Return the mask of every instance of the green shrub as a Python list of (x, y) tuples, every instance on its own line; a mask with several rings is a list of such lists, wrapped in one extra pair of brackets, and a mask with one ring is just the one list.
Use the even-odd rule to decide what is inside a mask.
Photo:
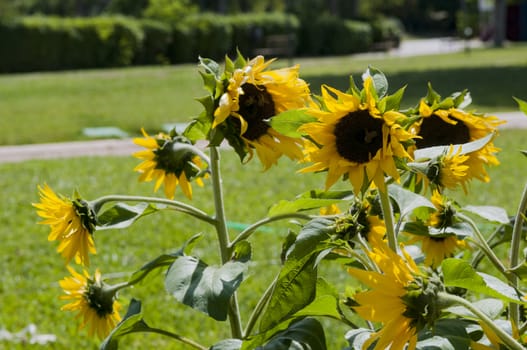
[(162, 22), (151, 20), (142, 20), (140, 23), (144, 35), (144, 39), (141, 47), (134, 60), (134, 63), (143, 65), (154, 64), (167, 63), (168, 59), (168, 50), (173, 37), (170, 25)]
[(246, 13), (226, 17), (232, 28), (232, 46), (229, 52), (233, 55), (237, 49), (247, 56), (251, 55), (254, 49), (265, 46), (265, 37), (270, 35), (285, 34), (293, 34), (296, 36), (300, 26), (297, 17), (293, 15), (289, 15), (282, 13)]
[(194, 33), (189, 26), (182, 22), (177, 23), (173, 24), (172, 29), (172, 39), (170, 44), (168, 48), (168, 58), (171, 63), (178, 63), (197, 62), (198, 58), (195, 54), (195, 37)]
[(312, 56), (325, 55), (340, 55), (366, 51), (370, 48), (372, 41), (372, 32), (371, 27), (368, 23), (349, 20), (343, 20), (337, 17), (328, 15), (322, 15), (311, 23), (302, 26), (300, 37), (299, 54)]
[(400, 20), (396, 18), (392, 17), (379, 16), (370, 22), (372, 28), (373, 42), (378, 43), (390, 41), (396, 46), (398, 46), (401, 40), (401, 38), (404, 32), (404, 27)]
[(225, 16), (209, 13), (204, 13), (188, 16), (183, 22), (187, 25), (191, 32), (192, 42), (187, 44), (192, 44), (192, 55), (196, 62), (199, 56), (211, 58), (217, 60), (221, 60), (232, 46), (232, 28)]
[(34, 16), (21, 18), (15, 21), (0, 23), (0, 71), (5, 72), (70, 69), (100, 67), (123, 66), (130, 65), (142, 45), (143, 37), (143, 32), (137, 21), (123, 17), (66, 18)]

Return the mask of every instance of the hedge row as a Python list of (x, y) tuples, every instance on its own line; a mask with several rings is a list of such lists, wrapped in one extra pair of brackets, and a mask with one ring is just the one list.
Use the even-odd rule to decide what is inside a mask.
[(265, 38), (278, 34), (293, 34), (297, 37), (295, 54), (306, 56), (347, 54), (369, 50), (378, 35), (371, 23), (344, 20), (328, 16), (323, 16), (303, 27), (295, 16), (284, 14), (249, 14), (226, 16), (205, 13), (191, 16), (178, 23), (166, 23), (150, 20), (141, 20), (118, 16), (85, 18), (27, 17), (0, 24), (0, 72), (13, 72), (43, 70), (73, 69), (168, 63), (196, 62), (199, 56), (221, 60), (225, 54), (233, 54), (239, 49), (244, 55), (251, 56), (256, 48), (265, 47)]

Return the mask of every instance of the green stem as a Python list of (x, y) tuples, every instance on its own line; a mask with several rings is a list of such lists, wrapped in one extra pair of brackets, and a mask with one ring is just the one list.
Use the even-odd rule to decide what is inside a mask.
[(393, 251), (397, 252), (397, 238), (394, 226), (394, 222), (392, 210), (389, 196), (387, 190), (383, 191), (379, 190), (378, 192), (380, 197), (381, 206), (384, 220), (386, 228), (386, 232), (388, 241), (388, 245)]
[(245, 229), (234, 239), (230, 245), (231, 249), (236, 243), (245, 240), (251, 236), (259, 227), (276, 221), (292, 218), (306, 219), (307, 220), (312, 219), (309, 215), (298, 213), (288, 213), (274, 216), (266, 218), (256, 222)]
[[(214, 197), (215, 213), (215, 224), (220, 250), (221, 260), (223, 264), (231, 259), (231, 253), (229, 237), (224, 206), (224, 199), (223, 195), (221, 174), (220, 167), (220, 155), (217, 147), (213, 146), (210, 150), (211, 157), (210, 161), (211, 173), (211, 178)], [(233, 293), (229, 303), (228, 313), (231, 329), (231, 334), (233, 338), (241, 339), (243, 335), (242, 330), (240, 314), (236, 293)]]
[(503, 330), (499, 327), (484, 313), (467, 300), (458, 296), (449, 294), (444, 292), (438, 293), (438, 298), (447, 303), (453, 303), (458, 304), (465, 307), (475, 315), (489, 327), (501, 340), (508, 349), (515, 350), (525, 350), (525, 348), (519, 343), (510, 335)]
[(154, 328), (149, 327), (143, 331), (146, 332), (155, 333), (170, 337), (188, 345), (196, 349), (202, 350), (206, 350), (210, 348), (205, 346), (204, 346), (190, 339), (168, 331), (156, 328)]
[(143, 202), (161, 204), (192, 216), (215, 226), (216, 222), (215, 219), (211, 217), (204, 212), (190, 205), (181, 202), (168, 199), (154, 197), (121, 195), (110, 195), (102, 197), (90, 202), (95, 212), (97, 212), (101, 209), (103, 205), (109, 202)]
[(249, 318), (245, 329), (243, 333), (243, 339), (247, 338), (250, 334), (263, 310), (267, 304), (271, 296), (275, 286), (277, 279), (277, 277), (268, 287), (258, 302)]
[[(524, 219), (524, 216), (527, 210), (527, 184), (526, 184), (523, 191), (519, 206), (517, 211), (513, 228), (511, 243), (510, 254), (510, 267), (515, 268), (519, 264), (521, 237), (522, 239), (522, 231)], [(519, 304), (513, 303), (510, 308), (511, 321), (513, 321), (515, 325), (518, 325), (520, 321), (520, 308)], [(515, 274), (511, 274), (511, 283), (514, 288), (518, 288), (519, 284), (519, 278)]]
[(470, 225), (474, 232), (475, 237), (477, 240), (475, 241), (492, 263), (499, 271), (501, 273), (511, 282), (511, 275), (499, 259), (492, 250), (488, 244), (485, 238), (477, 226), (470, 218), (465, 215), (458, 212), (456, 215), (462, 220)]

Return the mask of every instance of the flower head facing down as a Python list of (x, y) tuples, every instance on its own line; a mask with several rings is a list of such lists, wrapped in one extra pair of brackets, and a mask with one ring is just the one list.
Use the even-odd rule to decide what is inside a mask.
[(385, 191), (384, 177), (387, 175), (399, 180), (399, 173), (396, 166), (395, 158), (405, 159), (410, 157), (405, 148), (404, 143), (411, 140), (413, 136), (401, 127), (397, 120), (407, 119), (402, 113), (392, 110), (381, 112), (377, 105), (377, 100), (372, 78), (368, 77), (364, 82), (364, 89), (360, 95), (344, 93), (327, 86), (322, 86), (321, 107), (316, 106), (309, 108), (307, 112), (317, 118), (317, 122), (307, 123), (300, 127), (300, 131), (304, 133), (314, 142), (305, 146), (306, 160), (315, 164), (301, 170), (302, 172), (321, 171), (327, 171), (326, 189), (330, 188), (342, 176), (349, 178), (356, 194), (373, 182), (379, 189)]
[(68, 264), (73, 258), (76, 263), (85, 266), (89, 266), (89, 254), (95, 254), (96, 252), (93, 236), (96, 224), (96, 217), (92, 210), (86, 202), (79, 198), (73, 200), (55, 193), (46, 183), (43, 187), (39, 186), (40, 202), (32, 204), (37, 209), (37, 214), (45, 220), (38, 222), (50, 226), (50, 232), (48, 236), (48, 241), (54, 241), (56, 240), (60, 242), (57, 250), (65, 259)]
[(164, 190), (166, 198), (174, 199), (176, 188), (179, 185), (187, 198), (192, 199), (192, 188), (190, 183), (193, 179), (199, 186), (203, 186), (202, 178), (207, 176), (201, 157), (193, 152), (191, 143), (184, 136), (170, 135), (162, 133), (152, 137), (142, 130), (144, 138), (135, 138), (133, 142), (148, 149), (134, 153), (135, 157), (144, 161), (133, 169), (141, 173), (139, 181), (149, 182), (155, 180), (154, 192), (158, 190), (163, 183), (164, 185)]
[(380, 350), (388, 349), (395, 350), (403, 350), (408, 343), (407, 349), (415, 349), (417, 341), (417, 333), (427, 325), (433, 324), (442, 311), (437, 303), (437, 293), (443, 290), (440, 280), (432, 276), (426, 276), (421, 273), (412, 258), (404, 252), (404, 258), (392, 251), (383, 240), (372, 241), (372, 249), (369, 253), (370, 258), (377, 266), (380, 272), (366, 270), (355, 268), (350, 268), (349, 273), (372, 289), (355, 294), (354, 299), (358, 305), (353, 307), (354, 311), (367, 320), (382, 323), (383, 327), (371, 336), (365, 344), (365, 349), (375, 342), (374, 350)]
[(283, 154), (292, 159), (302, 159), (302, 142), (298, 139), (283, 135), (272, 128), (269, 123), (273, 116), (285, 111), (305, 107), (309, 99), (309, 89), (307, 83), (299, 77), (298, 66), (273, 70), (267, 69), (273, 60), (265, 61), (262, 56), (258, 56), (248, 62), (241, 60), (245, 65), (227, 73), (228, 81), (226, 90), (221, 96), (217, 107), (214, 112), (213, 128), (222, 128), (226, 130), (233, 130), (234, 132), (225, 131), (227, 140), (234, 146), (242, 144), (245, 151), (251, 156), (254, 149), (266, 170), (275, 163)]
[(105, 338), (121, 319), (119, 312), (121, 306), (119, 302), (115, 300), (115, 296), (116, 290), (111, 288), (103, 281), (99, 270), (97, 269), (92, 279), (86, 270), (81, 274), (77, 272), (72, 268), (68, 266), (71, 276), (63, 278), (59, 283), (65, 294), (59, 297), (63, 300), (69, 300), (70, 302), (62, 307), (61, 310), (72, 311), (77, 311), (76, 318), (82, 318), (80, 328), (88, 327), (89, 336), (97, 335), (101, 339)]
[[(427, 103), (426, 99), (421, 99), (419, 106), (419, 115), (421, 119), (415, 126), (415, 133), (421, 137), (416, 139), (416, 147), (419, 149), (436, 146), (441, 146), (458, 145), (463, 144), (481, 139), (490, 134), (496, 132), (498, 126), (504, 122), (493, 116), (478, 115), (466, 112), (454, 106), (444, 108), (436, 102), (431, 105)], [(478, 150), (467, 154), (468, 158), (463, 161), (463, 165), (467, 167), (463, 177), (457, 176), (464, 182), (473, 178), (486, 182), (490, 180), (485, 168), (488, 165), (498, 165), (499, 163), (495, 155), (499, 150), (490, 140), (485, 146)]]

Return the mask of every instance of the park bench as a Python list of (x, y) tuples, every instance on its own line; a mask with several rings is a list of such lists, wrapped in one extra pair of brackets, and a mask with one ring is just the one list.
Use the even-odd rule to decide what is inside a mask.
[(264, 38), (263, 43), (264, 41), (263, 47), (254, 48), (253, 55), (262, 55), (266, 57), (283, 57), (287, 58), (291, 61), (295, 53), (296, 43), (296, 38), (295, 34), (289, 33), (290, 34), (285, 34), (269, 35)]

